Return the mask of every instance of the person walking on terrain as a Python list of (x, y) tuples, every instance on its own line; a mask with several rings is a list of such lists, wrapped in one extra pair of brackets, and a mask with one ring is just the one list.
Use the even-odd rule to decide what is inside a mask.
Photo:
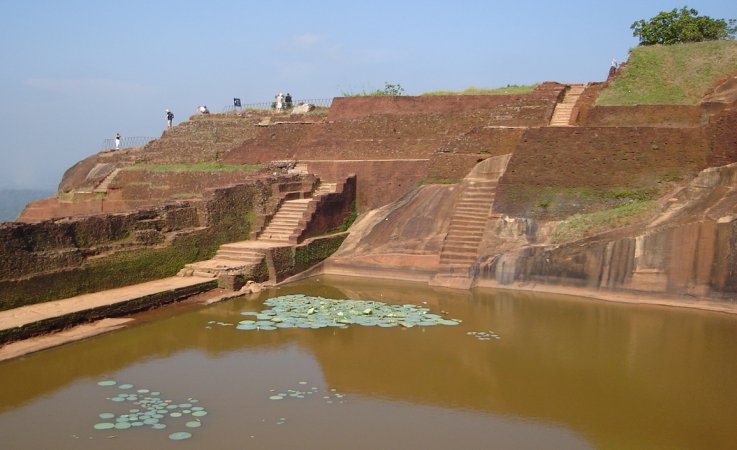
[(165, 112), (166, 112), (167, 128), (172, 128), (172, 124), (174, 116), (172, 112), (168, 109), (166, 109)]

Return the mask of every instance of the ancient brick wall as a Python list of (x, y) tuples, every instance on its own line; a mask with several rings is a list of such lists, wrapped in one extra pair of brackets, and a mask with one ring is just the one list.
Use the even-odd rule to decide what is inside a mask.
[(427, 179), (445, 182), (458, 182), (479, 162), (490, 157), (512, 153), (521, 140), (526, 128), (516, 127), (490, 127), (486, 126), (473, 129), (466, 133), (459, 136), (440, 148), (432, 154)]
[(697, 127), (701, 125), (701, 108), (697, 105), (638, 105), (634, 106), (595, 106), (588, 111), (585, 118), (579, 119), (579, 125), (594, 127), (649, 127)]
[(119, 196), (120, 200), (131, 201), (149, 200), (154, 204), (172, 200), (178, 197), (199, 197), (209, 188), (225, 186), (244, 183), (264, 175), (264, 171), (260, 172), (215, 170), (211, 171), (165, 171), (133, 170), (122, 170), (116, 177), (111, 184), (109, 189)]
[[(196, 202), (182, 202), (130, 213), (82, 217), (29, 224), (21, 223), (8, 223), (0, 225), (0, 256), (7, 264), (0, 265), (0, 310), (50, 300), (147, 281), (173, 275), (187, 263), (212, 257), (220, 243), (248, 239), (257, 211), (262, 211), (272, 194), (272, 184), (280, 182), (278, 177), (265, 177), (249, 183), (208, 190), (204, 200)], [(297, 178), (291, 175), (286, 181)]]
[(309, 173), (314, 173), (323, 180), (333, 182), (345, 179), (346, 174), (356, 174), (356, 207), (359, 213), (380, 207), (398, 199), (415, 188), (427, 176), (428, 160), (387, 160), (357, 161), (307, 161)]
[(311, 217), (305, 229), (299, 239), (301, 241), (308, 237), (318, 236), (334, 232), (343, 224), (346, 217), (350, 214), (356, 198), (356, 176), (350, 176), (343, 182), (339, 183), (338, 192), (327, 194), (320, 201)]
[(374, 115), (402, 115), (425, 114), (431, 111), (437, 114), (470, 113), (476, 111), (488, 111), (490, 120), (497, 122), (502, 121), (510, 125), (542, 125), (548, 122), (559, 94), (557, 90), (552, 89), (521, 95), (472, 95), (426, 96), (413, 97), (407, 96), (374, 96), (340, 97), (333, 100), (328, 116), (329, 120), (342, 120), (358, 118)]
[[(528, 130), (512, 156), (504, 176), (500, 179), (495, 206), (496, 211), (514, 216), (529, 217), (534, 206), (529, 203), (530, 199), (520, 193), (534, 191), (581, 188), (592, 191), (617, 189), (633, 191), (658, 191), (661, 182), (673, 179), (686, 180), (707, 166), (708, 141), (702, 128), (675, 129), (671, 128), (631, 127), (578, 128), (574, 127), (549, 127)], [(558, 211), (564, 216), (585, 210), (579, 205), (571, 204), (571, 211)]]
[(709, 166), (719, 166), (737, 162), (737, 105), (724, 110), (716, 116), (711, 118), (707, 131), (710, 138), (710, 142), (712, 150), (707, 162)]

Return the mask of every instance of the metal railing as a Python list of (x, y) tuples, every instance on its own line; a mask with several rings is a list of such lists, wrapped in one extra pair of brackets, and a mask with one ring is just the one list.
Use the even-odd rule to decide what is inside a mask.
[[(141, 147), (145, 145), (156, 138), (152, 137), (136, 136), (131, 137), (122, 137), (120, 141), (120, 148)], [(102, 145), (101, 151), (115, 149), (115, 138), (111, 139), (104, 139)]]
[[(251, 109), (266, 110), (270, 110), (274, 108), (274, 102), (266, 102), (262, 103), (241, 104), (241, 107), (236, 107), (232, 105), (223, 107), (222, 111), (224, 113)], [(333, 98), (324, 99), (300, 99), (293, 102), (293, 107), (302, 104), (310, 104), (319, 107), (330, 107), (332, 103)]]

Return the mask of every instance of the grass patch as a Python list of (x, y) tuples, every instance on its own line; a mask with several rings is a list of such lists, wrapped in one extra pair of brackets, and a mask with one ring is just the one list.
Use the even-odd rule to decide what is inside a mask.
[(652, 200), (640, 200), (631, 202), (609, 209), (586, 214), (576, 214), (559, 223), (554, 231), (551, 239), (553, 243), (560, 243), (574, 241), (587, 236), (630, 225), (643, 219), (655, 209), (656, 202)]
[(153, 172), (204, 172), (227, 171), (257, 171), (265, 167), (263, 164), (250, 165), (234, 164), (230, 164), (218, 162), (208, 162), (206, 163), (184, 164), (136, 164), (132, 166), (124, 168), (124, 170), (137, 170)]
[(608, 87), (602, 91), (597, 100), (597, 105), (678, 104), (693, 105), (698, 103), (714, 85), (737, 71), (737, 41), (709, 41), (705, 42), (671, 45), (639, 46), (631, 50), (630, 56), (620, 75), (616, 77)]
[(483, 88), (470, 87), (462, 91), (448, 91), (444, 90), (438, 91), (433, 91), (420, 94), (420, 95), (425, 96), (457, 95), (501, 95), (524, 94), (532, 92), (539, 84), (533, 84), (531, 85), (508, 85), (504, 87), (494, 88), (491, 89)]
[(170, 198), (175, 199), (179, 199), (198, 198), (202, 198), (204, 194), (200, 193), (175, 193), (170, 196)]

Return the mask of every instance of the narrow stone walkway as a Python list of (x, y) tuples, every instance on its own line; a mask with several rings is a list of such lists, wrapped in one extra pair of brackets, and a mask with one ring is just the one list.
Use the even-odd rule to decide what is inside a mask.
[(170, 277), (159, 280), (77, 296), (65, 299), (25, 306), (4, 311), (0, 311), (0, 333), (7, 330), (20, 327), (47, 319), (59, 317), (68, 314), (74, 314), (94, 309), (123, 303), (168, 291), (174, 291), (207, 283), (207, 280), (192, 278)]
[(573, 121), (573, 109), (580, 96), (586, 88), (587, 84), (572, 84), (566, 92), (562, 101), (556, 105), (556, 106), (550, 121), (549, 126), (560, 127), (574, 126)]

